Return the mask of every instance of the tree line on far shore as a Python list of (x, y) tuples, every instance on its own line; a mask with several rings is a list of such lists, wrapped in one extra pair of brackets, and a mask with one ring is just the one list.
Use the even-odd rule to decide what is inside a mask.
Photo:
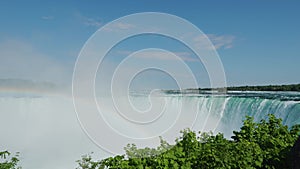
[(198, 88), (198, 90), (206, 91), (209, 90), (226, 91), (293, 91), (300, 92), (300, 84), (291, 84), (289, 85), (274, 85), (256, 86), (235, 86), (224, 88)]

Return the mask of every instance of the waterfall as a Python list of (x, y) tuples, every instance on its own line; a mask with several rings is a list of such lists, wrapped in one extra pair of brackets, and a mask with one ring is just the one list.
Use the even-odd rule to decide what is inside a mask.
[[(203, 125), (208, 125), (209, 121), (205, 121), (206, 116), (210, 116), (214, 118), (219, 123), (212, 127), (207, 127), (212, 130), (215, 129), (216, 132), (221, 132), (225, 134), (225, 136), (230, 136), (233, 130), (237, 130), (241, 127), (242, 123), (246, 116), (252, 116), (256, 122), (258, 122), (263, 119), (267, 119), (267, 114), (274, 114), (277, 118), (281, 118), (283, 120), (283, 124), (290, 127), (296, 124), (300, 124), (300, 108), (299, 93), (281, 93), (279, 94), (275, 92), (271, 93), (263, 93), (260, 92), (256, 93), (247, 93), (243, 95), (230, 94), (224, 95), (211, 96), (206, 94), (186, 95), (175, 94), (171, 95), (166, 95), (167, 102), (173, 103), (172, 99), (173, 100), (180, 99), (183, 104), (182, 111), (187, 114), (191, 111), (191, 104), (198, 104), (198, 117), (196, 126), (194, 130), (203, 130)], [(177, 104), (171, 104), (172, 107), (177, 107)]]

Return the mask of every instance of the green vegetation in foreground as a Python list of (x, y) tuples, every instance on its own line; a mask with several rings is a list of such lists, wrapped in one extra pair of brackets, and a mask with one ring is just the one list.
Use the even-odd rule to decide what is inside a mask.
[(22, 168), (18, 166), (19, 159), (18, 158), (18, 152), (15, 156), (11, 156), (10, 152), (6, 151), (2, 151), (4, 152), (0, 152), (0, 169), (20, 169)]
[[(77, 161), (78, 165), (77, 169), (102, 169), (106, 168), (119, 169), (152, 169), (156, 168), (163, 169), (196, 169), (200, 168), (207, 169), (213, 169), (217, 168), (228, 169), (226, 168), (237, 169), (243, 168), (252, 169), (256, 168), (265, 169), (283, 169), (290, 168), (292, 169), (299, 168), (300, 166), (296, 166), (300, 159), (299, 145), (300, 139), (299, 135), (300, 129), (300, 125), (295, 125), (289, 130), (287, 126), (282, 125), (282, 120), (277, 118), (273, 115), (269, 115), (269, 119), (260, 121), (259, 123), (255, 123), (251, 117), (247, 117), (241, 129), (233, 132), (232, 140), (225, 139), (222, 134), (213, 135), (212, 133), (201, 133), (197, 134), (189, 129), (182, 131), (181, 137), (177, 139), (175, 145), (171, 145), (161, 139), (161, 145), (155, 149), (149, 148), (138, 149), (134, 144), (128, 144), (125, 148), (126, 154), (107, 158), (103, 160), (93, 160), (91, 155), (82, 156), (82, 159)], [(0, 152), (0, 169), (21, 169), (18, 165), (18, 154), (12, 157), (8, 151)], [(299, 136), (298, 145), (293, 146)]]
[(199, 88), (198, 90), (202, 91), (213, 90), (222, 91), (222, 92), (227, 90), (228, 91), (295, 91), (300, 92), (300, 84), (292, 84), (288, 85), (276, 85), (258, 86), (240, 86), (236, 87), (218, 88), (212, 88), (214, 89), (208, 88)]
[(155, 149), (147, 148), (139, 149), (133, 144), (128, 144), (125, 148), (126, 154), (113, 157), (98, 161), (94, 161), (89, 154), (81, 157), (83, 158), (77, 161), (79, 166), (76, 169), (101, 169), (105, 168), (124, 169), (150, 169), (154, 168), (167, 169), (195, 169), (202, 168), (206, 169), (225, 168), (238, 169), (243, 168), (252, 169), (256, 168), (269, 169), (274, 169), (295, 168), (291, 162), (296, 160), (291, 158), (300, 158), (291, 156), (290, 151), (299, 135), (300, 125), (295, 125), (289, 130), (287, 126), (282, 125), (282, 120), (277, 118), (273, 115), (269, 115), (268, 120), (262, 120), (256, 124), (251, 117), (247, 117), (240, 130), (233, 132), (232, 140), (225, 139), (223, 134), (201, 133), (197, 134), (189, 129), (182, 131), (182, 136), (176, 140), (176, 145), (171, 145), (161, 139), (161, 145)]

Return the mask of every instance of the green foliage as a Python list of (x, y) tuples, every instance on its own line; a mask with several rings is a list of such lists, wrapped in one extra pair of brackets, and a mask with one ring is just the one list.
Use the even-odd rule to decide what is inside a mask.
[(294, 125), (290, 131), (287, 126), (282, 125), (282, 119), (277, 119), (274, 115), (270, 114), (268, 121), (264, 120), (261, 120), (260, 123), (254, 123), (252, 118), (248, 117), (244, 122), (243, 126), (239, 132), (234, 131), (234, 135), (232, 138), (237, 142), (242, 142), (246, 140), (250, 141), (256, 144), (261, 148), (264, 161), (263, 162), (263, 168), (283, 168), (288, 166), (287, 161), (288, 154), (291, 148), (297, 139), (299, 132), (299, 125)]
[(298, 91), (299, 93), (300, 89), (300, 84), (291, 84), (289, 85), (275, 85), (257, 86), (239, 86), (235, 87), (219, 88), (198, 88), (198, 90), (203, 91), (212, 90), (216, 90), (220, 92), (223, 92), (227, 90), (230, 91)]
[(290, 85), (276, 85), (260, 86), (246, 86), (232, 87), (228, 87), (227, 90), (231, 90), (248, 91), (300, 91), (300, 84), (292, 84)]
[(84, 155), (83, 154), (82, 159), (76, 161), (78, 164), (80, 166), (75, 169), (100, 169), (102, 167), (100, 161), (93, 161), (91, 155), (92, 154), (87, 154), (89, 155)]
[(21, 167), (18, 167), (18, 161), (19, 163), (18, 155), (19, 157), (18, 152), (15, 156), (11, 156), (11, 153), (7, 151), (2, 151), (4, 152), (0, 152), (0, 169), (21, 169)]
[(98, 169), (107, 167), (117, 169), (150, 169), (155, 168), (166, 169), (170, 168), (179, 169), (202, 168), (206, 169), (215, 168), (223, 169), (228, 168), (235, 169), (244, 168), (251, 169), (260, 168), (264, 169), (283, 168), (290, 168), (287, 159), (289, 152), (299, 135), (300, 128), (299, 125), (293, 126), (290, 131), (287, 126), (282, 125), (282, 120), (277, 118), (273, 115), (269, 115), (268, 120), (262, 120), (256, 124), (251, 117), (246, 117), (240, 131), (233, 131), (232, 141), (224, 138), (223, 134), (214, 135), (211, 133), (197, 133), (188, 129), (181, 131), (181, 137), (176, 140), (176, 144), (172, 146), (165, 141), (161, 139), (161, 145), (155, 149), (147, 148), (139, 149), (133, 144), (128, 144), (125, 148), (126, 155), (119, 155), (95, 162), (88, 156), (84, 156), (82, 160), (79, 160), (79, 165), (78, 169)]

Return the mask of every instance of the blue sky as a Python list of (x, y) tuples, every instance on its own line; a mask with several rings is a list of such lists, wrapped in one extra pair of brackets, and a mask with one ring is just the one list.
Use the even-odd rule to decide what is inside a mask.
[[(43, 2), (30, 0), (25, 2), (2, 0), (0, 4), (0, 17), (1, 21), (0, 34), (0, 78), (21, 78), (62, 83), (70, 83), (74, 64), (79, 53), (86, 40), (100, 27), (113, 20), (126, 15), (141, 12), (161, 12), (173, 14), (183, 18), (194, 24), (206, 34), (216, 46), (218, 52), (224, 66), (229, 86), (236, 85), (283, 84), (294, 83), (299, 83), (300, 61), (299, 51), (300, 47), (300, 24), (299, 20), (300, 12), (300, 2), (294, 1), (195, 1), (173, 1), (169, 0), (161, 1), (85, 1), (47, 1)], [(176, 42), (153, 36), (154, 37), (136, 38), (123, 43), (116, 47), (116, 53), (132, 51), (149, 47), (162, 47), (178, 53), (185, 52), (186, 49)], [(203, 73), (203, 68), (198, 69), (198, 64), (189, 63), (192, 69), (197, 69)], [(118, 54), (111, 54), (113, 58), (117, 58)], [(207, 82), (199, 83), (207, 86)], [(119, 59), (111, 59), (117, 61)]]

